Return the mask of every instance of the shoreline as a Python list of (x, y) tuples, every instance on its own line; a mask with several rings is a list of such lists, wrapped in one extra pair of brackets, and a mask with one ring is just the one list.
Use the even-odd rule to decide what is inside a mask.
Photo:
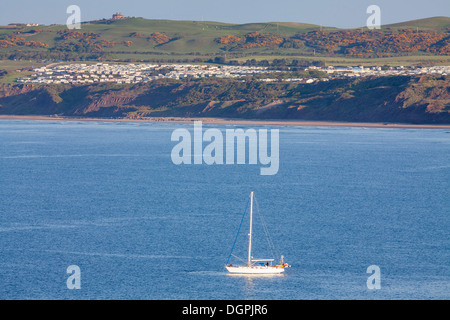
[(152, 117), (140, 119), (117, 118), (119, 119), (97, 118), (67, 117), (48, 116), (19, 115), (0, 115), (0, 120), (12, 120), (55, 121), (79, 121), (124, 122), (163, 123), (191, 123), (195, 121), (201, 121), (205, 124), (230, 125), (255, 125), (312, 126), (341, 127), (372, 128), (394, 128), (417, 129), (450, 129), (450, 124), (437, 125), (429, 124), (413, 124), (391, 123), (350, 122), (299, 120), (265, 120), (257, 119), (217, 118), (188, 118), (166, 117)]

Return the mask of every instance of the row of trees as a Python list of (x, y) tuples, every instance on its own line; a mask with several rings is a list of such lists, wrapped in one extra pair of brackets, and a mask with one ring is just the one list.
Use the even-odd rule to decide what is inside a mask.
[(325, 63), (322, 61), (318, 61), (302, 60), (294, 59), (290, 60), (286, 59), (274, 59), (269, 61), (265, 59), (261, 60), (252, 59), (248, 59), (244, 62), (240, 62), (237, 60), (226, 60), (225, 57), (214, 57), (216, 58), (207, 60), (207, 62), (219, 64), (236, 65), (250, 66), (271, 67), (275, 68), (278, 70), (285, 68), (293, 69), (291, 68), (299, 68), (303, 69), (306, 67), (311, 66), (324, 67)]

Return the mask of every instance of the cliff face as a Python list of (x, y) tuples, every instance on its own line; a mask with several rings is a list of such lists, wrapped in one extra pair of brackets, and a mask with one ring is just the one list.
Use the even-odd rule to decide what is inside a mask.
[(28, 84), (15, 85), (13, 86), (4, 84), (0, 84), (0, 97), (7, 97), (27, 93), (36, 89), (36, 86), (31, 84), (27, 85)]
[(126, 86), (107, 84), (98, 84), (86, 86), (54, 85), (0, 85), (0, 114), (31, 115), (45, 115), (58, 114), (66, 116), (139, 118), (148, 116), (207, 117), (221, 117), (267, 119), (294, 119), (340, 121), (420, 123), (450, 124), (450, 76), (435, 77), (431, 76), (413, 77), (403, 77), (384, 77), (349, 80), (335, 80), (313, 84), (267, 83), (252, 81), (242, 82), (234, 80), (206, 80), (186, 82), (156, 82)]

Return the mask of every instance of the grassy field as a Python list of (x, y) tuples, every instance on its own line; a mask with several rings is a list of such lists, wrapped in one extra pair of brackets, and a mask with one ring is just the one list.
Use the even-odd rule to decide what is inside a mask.
[(382, 28), (409, 28), (413, 30), (417, 28), (421, 30), (433, 30), (437, 31), (444, 30), (448, 30), (449, 26), (449, 17), (440, 16), (442, 17), (437, 17), (421, 19), (413, 20), (405, 22), (386, 25)]

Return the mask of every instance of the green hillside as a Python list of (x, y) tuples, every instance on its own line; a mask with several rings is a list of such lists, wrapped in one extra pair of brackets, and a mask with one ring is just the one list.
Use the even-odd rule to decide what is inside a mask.
[(376, 59), (394, 57), (419, 57), (421, 61), (426, 60), (435, 61), (434, 56), (442, 57), (439, 63), (448, 63), (450, 54), (450, 17), (434, 17), (383, 26), (382, 30), (369, 30), (365, 28), (341, 29), (310, 24), (287, 22), (274, 22), (235, 24), (207, 21), (152, 20), (141, 18), (129, 18), (117, 20), (105, 19), (82, 23), (81, 30), (68, 30), (65, 25), (0, 27), (0, 59), (21, 60), (106, 60), (172, 62), (194, 61), (205, 62), (219, 56), (238, 61), (264, 56), (273, 61), (273, 56), (280, 56), (292, 59), (321, 60), (343, 58), (356, 59), (354, 64), (362, 64), (361, 59)]
[(413, 20), (394, 24), (384, 25), (383, 28), (408, 28), (417, 29), (415, 28), (430, 30), (439, 31), (446, 30), (450, 30), (450, 17), (440, 16), (442, 17), (436, 17), (420, 19)]
[[(292, 23), (264, 23), (230, 24), (217, 22), (203, 21), (151, 20), (140, 18), (133, 18), (123, 20), (87, 23), (83, 24), (82, 28), (83, 32), (93, 32), (101, 34), (104, 39), (110, 41), (125, 41), (129, 40), (133, 41), (133, 46), (126, 48), (121, 46), (121, 50), (129, 52), (150, 52), (173, 53), (185, 54), (190, 53), (213, 54), (222, 53), (221, 45), (215, 42), (217, 38), (229, 35), (235, 35), (242, 36), (249, 33), (254, 32), (273, 34), (278, 34), (285, 37), (293, 36), (296, 34), (320, 29), (320, 26), (310, 24)], [(150, 35), (157, 32), (165, 34), (173, 40), (166, 43), (157, 45), (151, 44), (146, 40)], [(143, 37), (130, 39), (131, 33), (138, 33)], [(115, 52), (117, 48), (106, 51)]]

